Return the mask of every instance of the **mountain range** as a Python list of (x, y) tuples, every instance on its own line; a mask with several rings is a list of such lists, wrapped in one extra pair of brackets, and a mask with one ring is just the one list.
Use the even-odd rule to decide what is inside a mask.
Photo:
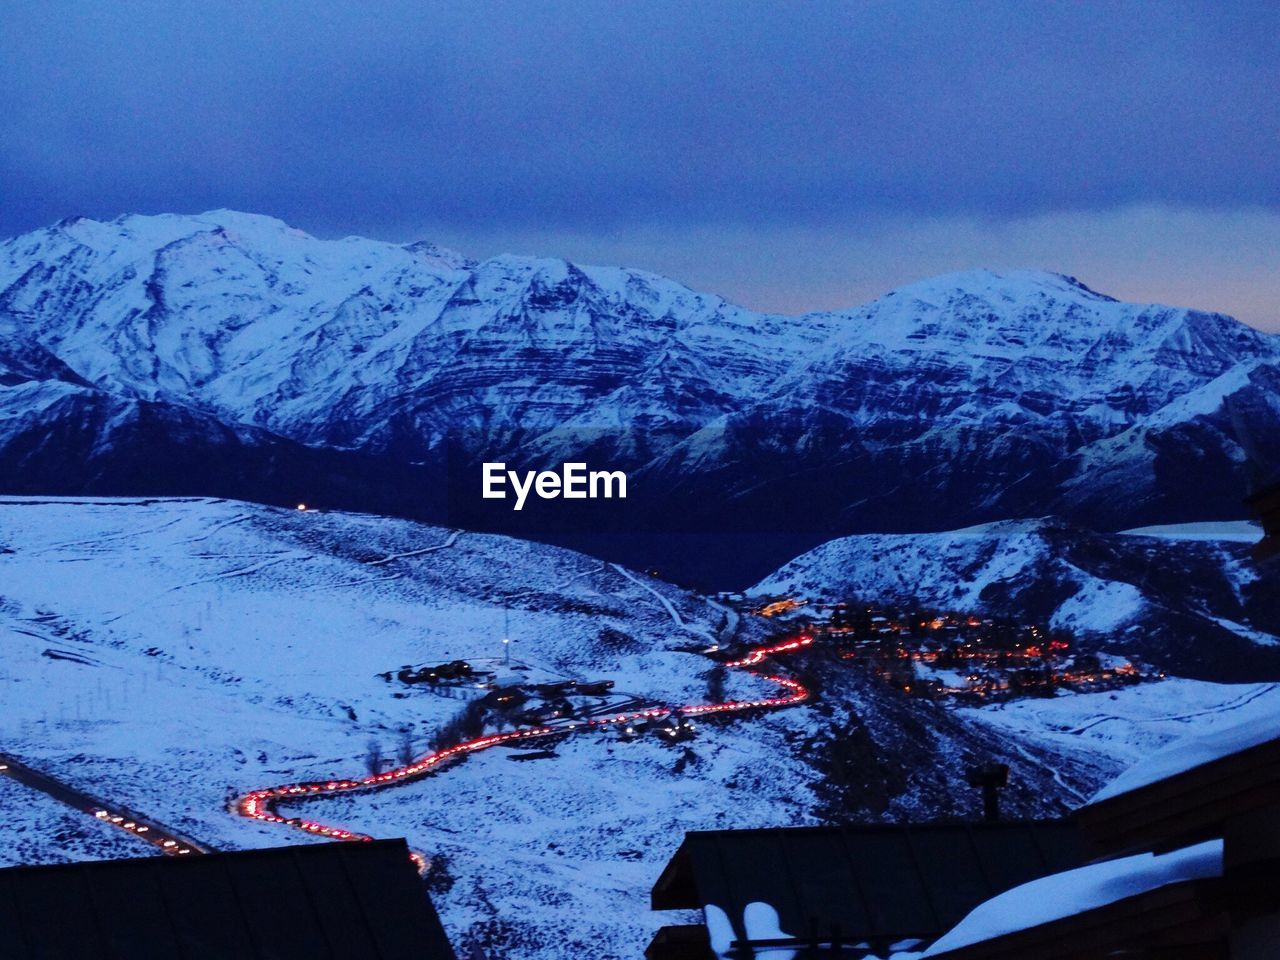
[[(509, 255), (478, 262), (431, 244), (317, 239), (268, 217), (216, 210), (196, 216), (126, 216), (105, 223), (77, 217), (0, 243), (0, 491), (12, 493), (234, 496), (278, 504), (306, 501), (522, 534), (583, 547), (703, 585), (742, 585), (823, 540), (850, 533), (948, 530), (974, 523), (1054, 514), (1103, 531), (1161, 522), (1240, 518), (1248, 484), (1280, 464), (1280, 339), (1213, 312), (1118, 302), (1069, 277), (1041, 272), (967, 271), (904, 286), (858, 309), (791, 316), (756, 313), (647, 272)], [(577, 459), (630, 474), (628, 503), (563, 505), (520, 515), (478, 499), (482, 459), (534, 470)]]

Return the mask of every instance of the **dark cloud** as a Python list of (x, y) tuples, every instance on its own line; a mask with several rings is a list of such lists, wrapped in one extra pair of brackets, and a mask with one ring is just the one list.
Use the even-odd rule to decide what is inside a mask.
[(866, 217), (1018, 219), (1058, 211), (1101, 211), (1137, 205), (1177, 208), (1280, 208), (1280, 6), (1273, 3), (773, 2), (589, 2), (585, 0), (325, 3), (171, 0), (102, 4), (52, 0), (6, 6), (0, 40), (0, 234), (18, 232), (68, 215), (231, 207), (273, 213), (321, 234), (356, 232), (404, 240), (427, 229), (446, 234), (569, 232), (611, 238), (636, 230), (665, 230), (677, 245), (683, 230), (846, 229)]

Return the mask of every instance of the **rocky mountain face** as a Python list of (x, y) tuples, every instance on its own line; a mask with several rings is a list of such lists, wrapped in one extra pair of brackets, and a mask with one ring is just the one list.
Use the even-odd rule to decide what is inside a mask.
[[(841, 533), (876, 530), (936, 530), (996, 519), (1054, 513), (1104, 529), (1150, 522), (1242, 516), (1247, 452), (1280, 450), (1280, 341), (1218, 314), (1117, 302), (1061, 275), (978, 271), (911, 284), (856, 310), (791, 317), (755, 313), (644, 272), (507, 256), (476, 262), (427, 243), (396, 245), (357, 239), (320, 241), (270, 218), (221, 211), (200, 215), (69, 221), (0, 243), (0, 450), (28, 484), (4, 476), (6, 490), (130, 492), (162, 455), (171, 462), (146, 492), (227, 494), (280, 503), (296, 496), (549, 538), (614, 537), (600, 552), (661, 564), (673, 576), (750, 582), (793, 553)], [(545, 511), (517, 517), (479, 501), (479, 459), (505, 459), (526, 470), (579, 458), (632, 475), (627, 510)], [(89, 477), (77, 466), (88, 451), (103, 464)], [(79, 444), (36, 440), (62, 432), (80, 436)]]
[(1069, 629), (1085, 647), (1136, 657), (1177, 675), (1227, 682), (1280, 679), (1280, 566), (1258, 566), (1248, 554), (1262, 533), (1254, 524), (1187, 524), (1102, 534), (1053, 520), (994, 523), (945, 533), (902, 535), (861, 535), (833, 540), (791, 561), (752, 589), (762, 595), (782, 594), (810, 599), (856, 599), (885, 603), (918, 603), (947, 610), (980, 612)]

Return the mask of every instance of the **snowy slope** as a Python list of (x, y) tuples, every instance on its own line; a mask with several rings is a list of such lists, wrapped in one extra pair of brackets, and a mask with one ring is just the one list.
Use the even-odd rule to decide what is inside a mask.
[[(775, 530), (811, 544), (841, 532), (943, 528), (1008, 517), (1060, 513), (1106, 528), (1241, 516), (1246, 448), (1255, 458), (1280, 448), (1280, 341), (1218, 314), (1114, 301), (1067, 277), (1047, 273), (972, 271), (910, 284), (858, 309), (793, 317), (758, 314), (644, 272), (506, 255), (478, 263), (426, 243), (395, 245), (354, 238), (323, 242), (267, 217), (217, 210), (196, 216), (127, 216), (106, 223), (77, 218), (0, 243), (0, 342), (22, 343), (121, 402), (149, 401), (228, 425), (254, 425), (276, 439), (410, 463), (440, 463), (449, 441), (464, 460), (504, 456), (532, 466), (583, 455), (634, 472), (646, 528)], [(38, 469), (43, 492), (129, 492), (127, 471), (105, 471), (101, 487), (77, 481), (67, 461)], [(355, 482), (331, 502), (422, 517), (435, 515), (406, 478), (395, 495), (364, 504)], [(215, 477), (204, 490), (273, 501), (270, 486), (231, 489)], [(749, 560), (756, 578), (783, 558), (761, 540)], [(103, 430), (105, 445), (132, 449), (145, 439)], [(692, 565), (702, 552), (680, 548), (660, 561)], [(188, 479), (222, 454), (215, 452), (184, 471)], [(174, 431), (163, 417), (149, 433)], [(175, 478), (169, 492), (191, 492)]]
[[(0, 502), (0, 749), (87, 792), (147, 814), (202, 843), (223, 849), (308, 841), (300, 832), (233, 816), (227, 801), (250, 790), (303, 779), (362, 775), (372, 740), (384, 757), (425, 752), (432, 733), (460, 710), (468, 690), (448, 696), (382, 679), (402, 665), (466, 658), (508, 680), (613, 679), (613, 702), (703, 703), (711, 661), (697, 654), (737, 618), (696, 594), (561, 548), (371, 516), (275, 509), (231, 501), (3, 498)], [(955, 788), (969, 759), (995, 757), (1012, 763), (1019, 783), (1009, 807), (1026, 815), (1062, 809), (1075, 795), (1055, 785), (1063, 771), (1073, 792), (1091, 792), (1119, 768), (1114, 762), (1062, 758), (1052, 747), (1016, 753), (990, 730), (853, 677), (825, 682), (826, 701), (729, 723), (708, 719), (689, 749), (596, 733), (556, 745), (557, 758), (517, 764), (496, 748), (428, 779), (370, 795), (340, 796), (304, 806), (308, 816), (379, 836), (404, 836), (438, 863), (437, 900), (456, 943), (478, 940), (507, 957), (562, 957), (564, 943), (592, 944), (595, 956), (633, 956), (665, 919), (647, 910), (647, 891), (687, 829), (815, 822), (834, 797), (825, 786), (834, 741), (853, 743), (865, 783), (844, 810), (862, 818), (969, 814), (975, 798)], [(6, 789), (9, 823), (21, 823), (22, 844), (3, 850), (8, 861), (129, 852), (67, 835), (40, 795)], [(728, 677), (727, 696), (759, 696), (761, 682), (735, 672)], [(769, 625), (746, 617), (736, 627), (739, 643), (762, 641)], [(505, 666), (500, 638), (509, 618), (513, 665)]]
[(1230, 724), (1207, 730), (1197, 730), (1194, 735), (1184, 737), (1143, 759), (1107, 785), (1092, 800), (1099, 801), (1123, 794), (1273, 740), (1278, 736), (1275, 703), (1261, 696), (1240, 707)]
[(88, 816), (4, 776), (0, 776), (0, 808), (4, 819), (3, 844), (0, 848), (0, 867), (65, 862), (70, 859), (111, 859), (145, 856), (155, 851), (117, 828)]
[(1074, 755), (1097, 763), (1109, 761), (1115, 769), (1127, 769), (1191, 736), (1210, 736), (1250, 720), (1274, 715), (1280, 708), (1280, 683), (1226, 684), (1171, 678), (1160, 683), (1139, 685), (1114, 691), (1063, 696), (1050, 699), (1028, 699), (961, 711), (966, 717), (993, 727), (1001, 736), (1021, 743), (1046, 745), (1069, 756)]
[[(694, 652), (734, 627), (739, 643), (761, 642), (771, 627), (640, 573), (554, 547), (373, 516), (275, 509), (227, 500), (0, 498), (0, 749), (80, 789), (147, 814), (205, 844), (226, 849), (309, 841), (302, 833), (233, 816), (227, 802), (249, 790), (305, 779), (362, 775), (373, 741), (385, 757), (425, 752), (432, 733), (461, 709), (463, 699), (383, 680), (381, 672), (463, 656), (509, 680), (614, 679), (613, 703), (705, 701), (710, 661)], [(902, 695), (816, 650), (793, 665), (821, 694), (811, 705), (721, 722), (708, 718), (687, 746), (590, 734), (556, 744), (556, 758), (517, 764), (497, 747), (433, 777), (374, 794), (344, 795), (286, 809), (377, 836), (403, 836), (434, 859), (434, 894), (455, 944), (482, 943), (496, 955), (553, 960), (571, 943), (602, 957), (634, 957), (666, 918), (648, 911), (648, 891), (686, 830), (858, 820), (975, 816), (978, 797), (960, 785), (968, 763), (999, 759), (1013, 768), (1004, 808), (1017, 817), (1055, 813), (1081, 802), (1144, 751), (1269, 691), (1172, 680), (1104, 695), (1010, 704), (998, 711), (954, 711)], [(6, 862), (152, 853), (152, 847), (72, 818), (45, 797), (0, 778)], [(761, 682), (733, 671), (727, 696), (758, 696)], [(509, 670), (500, 640), (508, 619), (513, 651)]]
[(1086, 644), (1130, 656), (1140, 656), (1173, 673), (1209, 679), (1242, 680), (1280, 678), (1280, 609), (1273, 579), (1249, 560), (1249, 546), (1261, 537), (1260, 528), (1249, 525), (1196, 525), (1104, 535), (1049, 519), (1001, 522), (937, 534), (870, 534), (832, 540), (786, 564), (754, 587), (753, 592), (831, 599), (855, 597), (884, 602), (913, 600), (947, 609), (996, 613), (1070, 629)]

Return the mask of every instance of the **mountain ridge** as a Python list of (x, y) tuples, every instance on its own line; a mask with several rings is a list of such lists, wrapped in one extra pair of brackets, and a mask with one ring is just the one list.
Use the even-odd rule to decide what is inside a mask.
[(1226, 682), (1280, 679), (1280, 603), (1275, 599), (1274, 583), (1249, 560), (1249, 550), (1263, 534), (1260, 526), (1246, 522), (1146, 527), (1106, 534), (1084, 529), (1054, 516), (980, 524), (952, 531), (912, 535), (862, 534), (831, 540), (789, 561), (749, 590), (759, 597), (784, 595), (812, 600), (914, 605), (1003, 616), (1072, 631), (1084, 648), (1136, 657), (1177, 675)]
[[(620, 522), (593, 512), (580, 527), (619, 522), (628, 529), (798, 532), (791, 553), (824, 537), (865, 530), (945, 529), (994, 519), (1054, 513), (1105, 528), (1243, 515), (1245, 449), (1280, 449), (1280, 335), (1266, 334), (1218, 313), (1117, 301), (1069, 276), (1039, 271), (970, 270), (911, 283), (859, 307), (791, 316), (755, 312), (644, 271), (507, 255), (476, 261), (426, 241), (319, 240), (276, 219), (227, 210), (197, 215), (125, 216), (105, 222), (74, 218), (0, 243), (0, 339), (42, 351), (83, 382), (124, 402), (151, 402), (236, 428), (248, 426), (302, 447), (443, 472), (495, 458), (534, 466), (587, 457), (639, 477), (637, 502)], [(438, 520), (440, 500), (408, 488), (375, 509)], [(510, 522), (468, 501), (449, 505), (479, 527)], [(281, 503), (280, 483), (268, 491), (237, 487), (233, 494)], [(555, 539), (563, 514), (548, 524), (511, 531)], [(37, 470), (42, 477), (74, 472), (73, 459)], [(753, 568), (757, 578), (785, 557), (776, 553)], [(358, 496), (335, 505), (368, 510)]]

